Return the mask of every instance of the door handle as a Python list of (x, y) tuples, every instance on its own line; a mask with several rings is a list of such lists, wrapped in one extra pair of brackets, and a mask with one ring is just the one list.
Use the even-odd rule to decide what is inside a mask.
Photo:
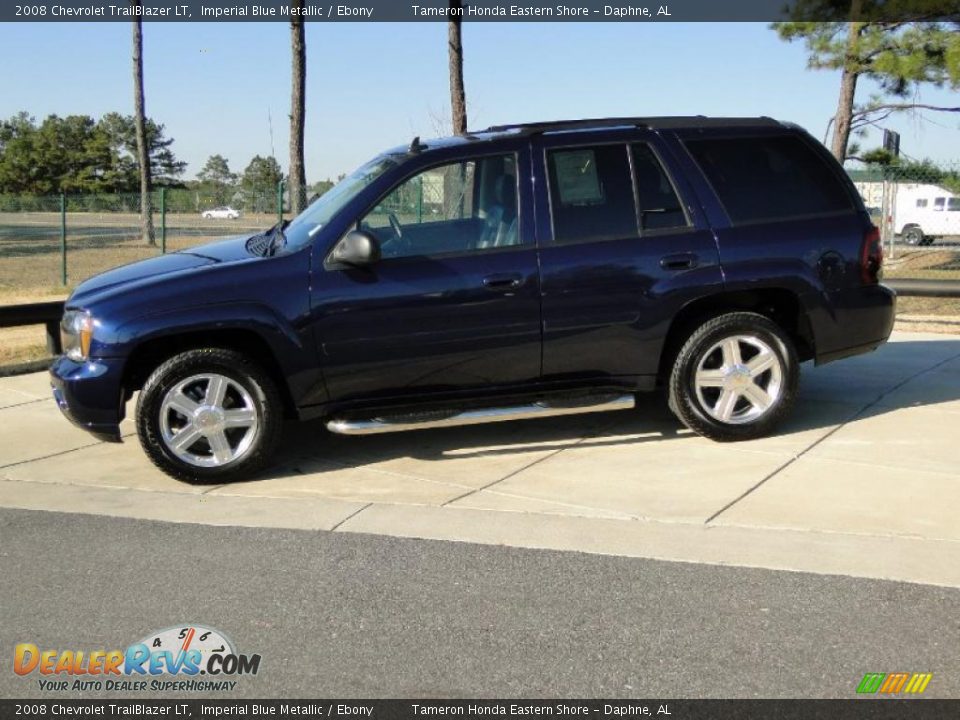
[(517, 274), (503, 273), (505, 274), (495, 274), (485, 277), (482, 282), (485, 287), (491, 290), (506, 290), (519, 287), (523, 282), (523, 275)]
[(678, 254), (673, 254), (662, 257), (660, 261), (660, 266), (666, 270), (678, 270), (691, 269), (697, 266), (698, 262), (698, 258), (696, 254), (692, 253), (680, 253)]

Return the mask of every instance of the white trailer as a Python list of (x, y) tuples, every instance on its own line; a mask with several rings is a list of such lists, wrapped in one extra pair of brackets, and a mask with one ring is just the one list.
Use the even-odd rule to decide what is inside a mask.
[(893, 218), (894, 231), (909, 245), (928, 245), (940, 237), (960, 235), (960, 198), (940, 185), (920, 183), (896, 183)]

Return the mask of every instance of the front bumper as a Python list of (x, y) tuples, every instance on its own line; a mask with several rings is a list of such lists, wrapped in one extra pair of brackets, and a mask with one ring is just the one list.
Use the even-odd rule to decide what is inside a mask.
[(68, 420), (103, 441), (121, 442), (119, 424), (123, 420), (125, 407), (122, 384), (123, 360), (119, 358), (98, 359), (93, 358), (83, 362), (77, 362), (62, 356), (56, 359), (50, 370), (51, 382), (54, 398), (58, 406)]

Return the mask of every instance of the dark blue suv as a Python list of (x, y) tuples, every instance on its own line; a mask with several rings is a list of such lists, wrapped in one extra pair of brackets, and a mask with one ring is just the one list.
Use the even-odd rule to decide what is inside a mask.
[(225, 240), (115, 269), (82, 283), (68, 300), (62, 328), (65, 353), (51, 369), (55, 399), (69, 419), (103, 439), (117, 441), (126, 403), (137, 390), (136, 424), (144, 450), (161, 469), (185, 481), (221, 482), (251, 474), (265, 463), (280, 439), (284, 418), (324, 418), (334, 433), (366, 433), (633, 406), (635, 393), (665, 388), (673, 411), (693, 431), (721, 441), (754, 438), (770, 432), (789, 410), (796, 396), (800, 361), (821, 363), (872, 350), (889, 338), (894, 318), (895, 295), (878, 282), (882, 260), (880, 238), (852, 184), (824, 148), (799, 128), (766, 118), (625, 118), (501, 126), (459, 137), (407, 145), (380, 155), (350, 175), (294, 219), (255, 236)]

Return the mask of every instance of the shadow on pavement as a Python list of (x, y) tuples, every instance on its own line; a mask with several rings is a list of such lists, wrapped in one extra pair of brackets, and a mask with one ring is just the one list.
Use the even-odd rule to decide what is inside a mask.
[[(589, 439), (589, 447), (643, 445), (692, 436), (668, 409), (662, 392), (639, 395), (636, 409), (631, 410), (513, 421), (362, 436), (341, 436), (327, 432), (323, 420), (287, 424), (283, 443), (273, 466), (254, 480), (270, 480), (302, 474), (297, 463), (321, 461), (336, 469), (365, 466), (403, 457), (436, 463), (453, 458), (462, 459), (563, 451)], [(780, 435), (827, 428), (855, 419), (858, 414), (877, 415), (912, 407), (928, 406), (960, 400), (960, 365), (932, 370), (936, 365), (960, 359), (960, 340), (890, 342), (875, 353), (815, 368), (812, 363), (804, 363), (797, 407), (779, 430)], [(309, 472), (318, 472), (314, 463)]]

